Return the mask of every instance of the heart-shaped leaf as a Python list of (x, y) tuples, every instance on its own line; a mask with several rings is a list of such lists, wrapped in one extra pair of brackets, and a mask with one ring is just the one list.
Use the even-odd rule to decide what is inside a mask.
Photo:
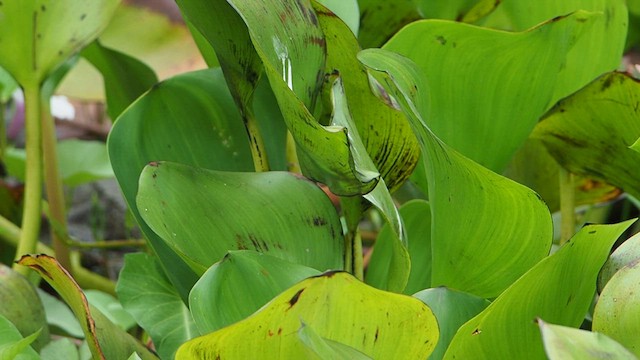
[(288, 289), (252, 316), (240, 322), (186, 343), (178, 350), (177, 357), (183, 359), (216, 358), (250, 358), (258, 354), (265, 358), (307, 358), (310, 350), (294, 335), (302, 326), (301, 322), (312, 327), (320, 337), (344, 344), (374, 359), (400, 358), (407, 359), (426, 358), (432, 351), (438, 339), (437, 322), (430, 309), (417, 299), (372, 288), (344, 272), (330, 272), (305, 280)]
[(342, 269), (344, 250), (341, 225), (335, 209), (329, 199), (319, 187), (303, 178), (284, 172), (248, 173), (214, 171), (174, 163), (159, 162), (148, 165), (141, 175), (137, 203), (145, 222), (200, 274), (222, 258), (229, 250), (250, 249), (265, 253), (293, 262), (321, 270)]
[(419, 104), (427, 89), (419, 69), (408, 59), (385, 50), (370, 49), (361, 52), (358, 57), (371, 71), (388, 93), (393, 95), (412, 122), (413, 127), (421, 143), (427, 173), (431, 211), (432, 287), (443, 285), (483, 297), (495, 297), (548, 253), (552, 237), (551, 217), (546, 207), (537, 194), (519, 184), (496, 174), (463, 156), (439, 140), (425, 125), (421, 114), (415, 104)]

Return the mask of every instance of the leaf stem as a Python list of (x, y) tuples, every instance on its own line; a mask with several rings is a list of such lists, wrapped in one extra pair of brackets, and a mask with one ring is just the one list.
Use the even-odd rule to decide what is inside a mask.
[[(51, 220), (57, 222), (62, 233), (67, 234), (67, 227), (64, 192), (61, 178), (59, 172), (57, 153), (57, 141), (54, 118), (51, 116), (50, 99), (47, 97), (41, 99), (41, 111), (42, 135), (44, 170), (44, 181), (49, 207), (49, 216)], [(54, 229), (53, 225), (50, 232), (52, 239), (52, 243), (56, 259), (65, 269), (72, 270), (68, 246)]]
[(359, 223), (363, 213), (363, 209), (361, 203), (362, 200), (360, 196), (342, 197), (340, 199), (343, 212), (347, 227), (347, 233), (345, 237), (345, 270), (349, 272), (357, 278), (362, 281), (364, 280), (364, 271), (363, 254), (362, 239), (359, 230)]
[(575, 231), (575, 225), (576, 221), (575, 214), (575, 182), (574, 175), (567, 170), (561, 167), (559, 173), (560, 199), (560, 213), (561, 217), (560, 232), (560, 245), (562, 245), (568, 241), (573, 235)]
[[(25, 188), (24, 205), (24, 209), (21, 227), (22, 229), (16, 253), (16, 261), (23, 255), (35, 252), (38, 244), (41, 224), (42, 176), (43, 172), (42, 145), (42, 133), (40, 117), (40, 85), (35, 83), (24, 86), (25, 112), (26, 143)], [(14, 264), (14, 269), (26, 276), (29, 271), (27, 267)]]
[(258, 126), (253, 110), (247, 105), (242, 111), (242, 117), (249, 140), (254, 166), (256, 172), (264, 172), (269, 171), (269, 166), (267, 154), (263, 139)]

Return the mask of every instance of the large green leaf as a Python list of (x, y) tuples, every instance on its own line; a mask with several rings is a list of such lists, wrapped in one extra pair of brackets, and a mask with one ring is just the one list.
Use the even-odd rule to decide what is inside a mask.
[(82, 328), (73, 313), (65, 303), (54, 296), (47, 293), (42, 290), (38, 289), (38, 294), (42, 303), (46, 310), (46, 318), (47, 322), (51, 328), (51, 332), (58, 335), (63, 335), (73, 337), (80, 339), (84, 338), (84, 334)]
[[(423, 200), (414, 200), (406, 203), (398, 210), (403, 221), (408, 251), (411, 266), (407, 284), (403, 292), (407, 294), (412, 294), (420, 290), (430, 287), (431, 279), (432, 252), (430, 238), (431, 228), (430, 224), (431, 214), (429, 203)], [(393, 247), (397, 237), (389, 224), (385, 224), (378, 235), (373, 252), (367, 270), (365, 279), (367, 283), (381, 289), (387, 289), (389, 274), (393, 272), (392, 257), (395, 251)]]
[(459, 21), (468, 23), (472, 23), (492, 12), (502, 1), (492, 0), (413, 0), (417, 3), (418, 10), (423, 17), (427, 19), (443, 19)]
[(495, 297), (549, 252), (552, 236), (551, 217), (545, 205), (536, 194), (529, 189), (494, 173), (460, 154), (439, 140), (422, 121), (424, 113), (420, 113), (416, 106), (426, 90), (424, 80), (416, 66), (408, 59), (385, 50), (368, 49), (358, 54), (361, 60), (397, 100), (412, 122), (413, 128), (421, 142), (427, 173), (431, 211), (432, 287), (443, 285), (483, 297)]
[(604, 288), (596, 304), (593, 315), (593, 330), (604, 334), (619, 342), (637, 356), (640, 356), (640, 339), (638, 335), (640, 332), (640, 294), (638, 290), (640, 287), (640, 261), (637, 260), (621, 269), (612, 277)]
[(145, 168), (140, 178), (140, 187), (137, 198), (138, 208), (142, 209), (142, 216), (146, 223), (192, 266), (199, 275), (224, 256), (228, 250), (251, 249), (321, 270), (343, 269), (343, 246), (341, 225), (335, 208), (321, 189), (307, 180), (285, 172), (247, 173), (214, 171), (173, 163), (160, 162), (151, 164)]
[(238, 323), (186, 343), (178, 350), (177, 357), (181, 359), (219, 358), (236, 358), (285, 359), (308, 358), (308, 349), (294, 334), (299, 330), (303, 323), (313, 328), (320, 337), (338, 342), (351, 347), (374, 359), (387, 359), (392, 358), (413, 359), (426, 358), (435, 347), (438, 337), (437, 322), (430, 309), (417, 299), (402, 295), (384, 292), (365, 285), (346, 273), (338, 272), (329, 272), (320, 276), (302, 281), (284, 292), (252, 316)]
[(111, 119), (115, 120), (122, 112), (127, 107), (142, 94), (158, 81), (154, 71), (141, 61), (118, 51), (109, 48), (104, 46), (98, 41), (94, 41), (91, 45), (87, 46), (82, 52), (82, 56), (101, 72), (104, 80), (107, 108), (107, 112)]
[[(391, 192), (397, 189), (410, 175), (418, 161), (420, 149), (416, 138), (405, 116), (399, 111), (388, 106), (378, 99), (369, 89), (368, 77), (365, 69), (356, 57), (360, 49), (357, 40), (344, 23), (331, 12), (316, 3), (315, 7), (319, 22), (326, 38), (327, 54), (325, 73), (329, 74), (338, 71), (342, 80), (350, 114), (367, 151)], [(326, 81), (325, 88), (333, 85)]]
[(27, 266), (39, 273), (58, 293), (64, 299), (80, 322), (93, 357), (99, 359), (113, 360), (126, 358), (134, 351), (138, 352), (144, 359), (158, 359), (155, 355), (129, 334), (112, 323), (99, 311), (89, 305), (81, 289), (66, 270), (52, 257), (45, 255), (25, 255), (17, 262), (22, 265)]
[(147, 254), (138, 253), (136, 254), (127, 254), (125, 258), (125, 264), (120, 274), (116, 290), (124, 308), (134, 317), (140, 326), (148, 332), (160, 357), (164, 359), (173, 359), (177, 348), (186, 341), (199, 335), (189, 310), (176, 290), (171, 284), (156, 259)]
[(541, 261), (505, 291), (482, 312), (460, 328), (453, 339), (445, 355), (445, 359), (465, 359), (469, 358), (482, 359), (510, 358), (517, 359), (539, 359), (545, 357), (541, 336), (534, 320), (539, 317), (555, 324), (576, 327), (581, 324), (594, 296), (596, 278), (601, 267), (604, 263), (614, 242), (635, 220), (613, 225), (588, 225), (579, 232), (557, 252)]
[(596, 178), (617, 186), (636, 197), (640, 196), (640, 173), (634, 170), (640, 165), (640, 153), (629, 148), (640, 136), (640, 119), (638, 105), (640, 101), (640, 83), (631, 77), (621, 73), (609, 73), (600, 77), (575, 94), (559, 102), (536, 127), (532, 135), (543, 142), (551, 154), (562, 166), (575, 173)]
[[(541, 22), (579, 10), (601, 13), (603, 15), (593, 19), (591, 26), (586, 29), (569, 52), (566, 63), (558, 75), (556, 88), (550, 105), (578, 90), (603, 73), (617, 69), (620, 63), (625, 44), (625, 39), (627, 35), (628, 17), (625, 0), (540, 0), (536, 1), (520, 0), (501, 0), (501, 3), (494, 15), (498, 18), (505, 18), (509, 19), (511, 30), (520, 31), (527, 29)], [(490, 26), (494, 25), (492, 19), (488, 19), (484, 25)]]
[(359, 8), (357, 0), (319, 0), (318, 2), (327, 8), (344, 22), (348, 27), (354, 35), (358, 36), (360, 21), (360, 15)]
[(69, 57), (98, 36), (108, 23), (119, 1), (115, 0), (101, 0), (81, 3), (71, 0), (52, 1), (48, 0), (29, 0), (27, 1), (12, 1), (4, 2), (0, 8), (0, 65), (10, 73), (22, 85), (38, 85), (53, 71)]
[(167, 275), (186, 302), (190, 288), (197, 281), (197, 277), (143, 221), (135, 200), (138, 189), (138, 180), (144, 166), (151, 161), (168, 160), (206, 168), (233, 171), (248, 171), (253, 169), (247, 140), (240, 116), (226, 87), (220, 68), (184, 74), (157, 84), (123, 113), (113, 127), (108, 140), (109, 156), (117, 179), (132, 212), (153, 249), (158, 255), (163, 268), (168, 269)]
[(39, 298), (35, 288), (25, 277), (3, 264), (0, 264), (0, 315), (10, 322), (13, 323), (22, 336), (27, 337), (39, 330), (39, 336), (36, 336), (32, 345), (35, 350), (40, 350), (49, 340), (49, 331), (45, 315), (45, 309)]
[(457, 331), (462, 325), (485, 309), (490, 303), (489, 301), (469, 294), (453, 290), (443, 287), (426, 289), (415, 294), (413, 296), (421, 300), (431, 308), (437, 318), (440, 331), (440, 337), (436, 348), (429, 358), (431, 360), (442, 359), (450, 343)]
[(637, 358), (620, 344), (605, 335), (578, 329), (545, 323), (543, 320), (537, 320), (539, 325), (545, 347), (545, 351), (549, 360), (592, 360), (605, 359), (636, 360)]
[(385, 49), (399, 53), (413, 60), (425, 75), (431, 91), (422, 95), (431, 97), (431, 111), (423, 116), (430, 128), (441, 140), (467, 157), (497, 172), (502, 172), (516, 151), (524, 142), (538, 120), (550, 106), (558, 75), (565, 64), (567, 54), (583, 31), (591, 26), (598, 15), (582, 12), (578, 12), (572, 15), (554, 20), (524, 32), (512, 33), (441, 20), (427, 20), (415, 22), (402, 29), (385, 45)]
[(37, 354), (30, 344), (34, 342), (40, 334), (39, 330), (25, 337), (20, 332), (10, 321), (0, 314), (0, 359), (7, 360), (13, 359), (28, 360), (34, 360), (39, 359)]
[(79, 358), (79, 353), (78, 349), (74, 343), (68, 338), (63, 338), (52, 341), (40, 352), (41, 360), (48, 360), (71, 359), (75, 360)]
[(414, 0), (398, 0), (394, 1), (382, 0), (359, 0), (360, 18), (360, 24), (359, 41), (363, 48), (378, 47), (382, 46), (389, 38), (405, 25), (421, 18), (417, 7)]
[(244, 319), (256, 311), (276, 296), (296, 283), (308, 277), (319, 275), (320, 271), (307, 267), (285, 261), (275, 257), (248, 250), (231, 251), (219, 262), (209, 268), (192, 289), (189, 304), (190, 310), (194, 317), (195, 322), (201, 334), (209, 333)]

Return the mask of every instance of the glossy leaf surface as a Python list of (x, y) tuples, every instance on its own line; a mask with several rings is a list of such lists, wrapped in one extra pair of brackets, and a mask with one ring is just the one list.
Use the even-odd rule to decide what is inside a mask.
[[(628, 25), (628, 15), (624, 0), (567, 0), (563, 1), (545, 0), (533, 2), (525, 0), (502, 0), (494, 14), (498, 18), (506, 18), (510, 22), (508, 29), (516, 31), (525, 30), (539, 23), (580, 10), (603, 14), (593, 19), (592, 23), (577, 40), (575, 45), (568, 53), (566, 64), (559, 73), (551, 105), (563, 98), (577, 91), (601, 74), (617, 69), (623, 53)], [(489, 26), (494, 25), (493, 19), (489, 18), (484, 25)], [(590, 56), (597, 53), (599, 56)]]
[(549, 360), (566, 360), (570, 359), (581, 360), (613, 359), (628, 360), (633, 360), (638, 359), (621, 345), (605, 335), (598, 333), (562, 326), (545, 323), (544, 321), (538, 320), (539, 325), (545, 347), (545, 351)]
[(566, 17), (559, 18), (524, 32), (512, 33), (441, 20), (426, 20), (412, 23), (400, 31), (383, 47), (407, 57), (414, 61), (425, 75), (431, 91), (420, 96), (431, 97), (431, 111), (424, 115), (424, 120), (430, 128), (442, 141), (467, 157), (496, 172), (502, 172), (515, 152), (524, 142), (538, 120), (550, 106), (555, 89), (556, 79), (565, 63), (567, 54), (582, 33), (592, 25), (598, 15), (583, 12), (579, 12)]
[(30, 0), (24, 1), (3, 3), (0, 10), (0, 65), (10, 73), (22, 85), (39, 85), (53, 71), (69, 57), (98, 36), (108, 23), (119, 1), (115, 0), (103, 0), (79, 3), (71, 0), (64, 1)]
[(640, 261), (640, 233), (639, 233), (626, 240), (609, 256), (609, 258), (601, 270), (598, 279), (598, 292), (601, 292), (602, 290), (609, 281), (616, 273), (627, 265), (632, 266), (633, 263)]
[(161, 358), (173, 359), (177, 348), (186, 341), (200, 334), (196, 328), (191, 314), (178, 293), (172, 286), (156, 259), (147, 254), (140, 253), (125, 255), (125, 265), (121, 271), (116, 290), (123, 306), (149, 334), (154, 343), (156, 349)]
[(622, 73), (609, 73), (600, 77), (575, 94), (559, 102), (541, 121), (536, 127), (532, 135), (543, 142), (553, 157), (564, 167), (574, 173), (593, 177), (615, 185), (636, 197), (640, 196), (640, 173), (633, 170), (640, 165), (640, 153), (629, 148), (640, 136), (640, 120), (638, 104), (640, 103), (640, 82)]
[(153, 249), (158, 255), (163, 267), (172, 269), (167, 274), (185, 301), (188, 297), (188, 292), (197, 279), (195, 275), (165, 243), (143, 222), (135, 200), (138, 189), (138, 180), (143, 168), (151, 161), (166, 160), (212, 169), (232, 171), (249, 171), (253, 169), (245, 132), (239, 115), (219, 68), (184, 74), (158, 84), (132, 105), (114, 124), (108, 142), (109, 156), (117, 179), (128, 205)]
[(275, 257), (247, 250), (241, 251), (231, 251), (219, 262), (211, 266), (194, 286), (190, 293), (189, 306), (201, 335), (206, 334), (245, 319), (279, 294), (296, 283), (308, 277), (319, 275), (321, 271), (279, 259)]
[(303, 323), (297, 333), (300, 339), (312, 352), (316, 356), (321, 359), (367, 360), (371, 360), (371, 358), (358, 351), (353, 348), (336, 341), (327, 339), (320, 336), (309, 326)]
[(551, 218), (546, 206), (533, 191), (498, 175), (470, 160), (440, 141), (423, 122), (425, 107), (420, 98), (427, 89), (418, 68), (406, 58), (388, 51), (370, 49), (359, 53), (359, 59), (370, 68), (379, 81), (397, 100), (412, 122), (413, 128), (421, 142), (427, 173), (431, 211), (432, 287), (444, 285), (482, 297), (495, 297), (548, 253), (552, 236)]
[(242, 249), (254, 250), (324, 271), (328, 269), (341, 269), (343, 261), (342, 229), (335, 208), (321, 189), (307, 180), (286, 172), (244, 173), (215, 171), (178, 164), (161, 162), (148, 165), (141, 175), (137, 203), (145, 222), (193, 267), (194, 271), (201, 274), (210, 266), (221, 259), (229, 250)]
[[(344, 93), (346, 97), (345, 112), (349, 112), (366, 150), (391, 192), (395, 191), (410, 175), (417, 163), (420, 151), (418, 143), (405, 116), (399, 111), (388, 106), (370, 91), (368, 78), (365, 67), (357, 60), (357, 53), (361, 50), (357, 40), (344, 23), (324, 7), (314, 5), (319, 22), (325, 36), (327, 56), (325, 68), (325, 72), (328, 76), (338, 70), (344, 87)], [(325, 90), (333, 84), (325, 81)], [(326, 104), (325, 107), (335, 108)]]
[(150, 351), (129, 334), (120, 329), (110, 321), (95, 308), (90, 307), (81, 289), (65, 269), (52, 257), (45, 255), (25, 255), (17, 263), (29, 267), (37, 272), (56, 290), (69, 306), (79, 320), (90, 348), (93, 358), (120, 359), (128, 357), (133, 351), (137, 351), (145, 359), (158, 359)]
[(640, 294), (637, 289), (640, 289), (640, 261), (636, 260), (618, 271), (611, 279), (604, 288), (598, 299), (593, 315), (593, 330), (604, 334), (619, 342), (635, 355), (640, 357), (640, 340), (637, 335), (640, 331)]
[(450, 343), (457, 331), (462, 325), (485, 309), (490, 303), (489, 301), (472, 295), (443, 287), (427, 289), (416, 293), (413, 296), (421, 300), (431, 308), (437, 318), (440, 331), (440, 336), (437, 347), (429, 358), (431, 360), (442, 359)]
[(41, 332), (37, 331), (24, 337), (12, 323), (2, 315), (0, 315), (0, 359), (16, 359), (34, 360), (39, 359), (38, 354), (30, 346), (37, 338), (40, 333)]
[(250, 358), (259, 353), (261, 358), (278, 359), (306, 358), (309, 349), (294, 335), (304, 323), (311, 326), (320, 337), (339, 342), (359, 351), (372, 358), (426, 358), (434, 348), (438, 338), (437, 322), (430, 309), (418, 300), (407, 296), (384, 292), (365, 285), (346, 273), (331, 272), (303, 281), (288, 289), (252, 316), (240, 322), (205, 336), (187, 342), (179, 349), (177, 357), (183, 359), (194, 359), (203, 357), (238, 358)]
[(459, 359), (463, 358), (492, 359), (498, 358), (537, 359), (544, 357), (544, 353), (541, 336), (534, 320), (539, 317), (555, 324), (576, 327), (581, 324), (593, 298), (598, 271), (604, 263), (614, 242), (630, 226), (633, 220), (613, 225), (590, 225), (583, 228), (557, 252), (541, 261), (506, 290), (481, 313), (463, 325), (455, 335), (445, 355), (444, 359)]

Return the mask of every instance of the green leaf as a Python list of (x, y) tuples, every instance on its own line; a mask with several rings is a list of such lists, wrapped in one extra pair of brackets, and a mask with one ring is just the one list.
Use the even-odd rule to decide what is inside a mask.
[(462, 325), (485, 309), (490, 303), (489, 301), (472, 295), (443, 287), (426, 289), (415, 294), (413, 296), (419, 299), (432, 309), (438, 321), (440, 332), (440, 337), (437, 345), (434, 351), (429, 358), (431, 360), (442, 359), (450, 343), (457, 331)]
[(26, 337), (38, 332), (41, 336), (37, 336), (32, 345), (34, 349), (39, 351), (45, 344), (49, 342), (49, 331), (46, 320), (45, 313), (45, 309), (37, 294), (36, 290), (29, 280), (20, 274), (4, 264), (0, 264), (0, 315), (10, 322), (14, 324), (21, 336)]
[(248, 250), (241, 251), (231, 251), (219, 262), (211, 266), (204, 274), (192, 289), (190, 295), (189, 306), (197, 327), (201, 334), (209, 333), (242, 320), (256, 311), (276, 296), (296, 283), (308, 277), (319, 275), (320, 271), (307, 267), (282, 260), (278, 258)]
[(119, 1), (115, 0), (101, 0), (92, 2), (80, 3), (70, 0), (63, 0), (54, 2), (41, 0), (30, 0), (26, 1), (3, 3), (0, 9), (0, 65), (10, 73), (20, 85), (38, 86), (51, 72), (68, 58), (99, 35), (108, 23)]
[(25, 255), (17, 262), (21, 265), (28, 266), (39, 274), (56, 290), (69, 306), (80, 323), (94, 358), (118, 359), (127, 358), (134, 350), (143, 355), (143, 359), (158, 359), (150, 351), (129, 334), (125, 332), (112, 323), (99, 311), (89, 305), (86, 298), (78, 285), (64, 268), (53, 258), (47, 255)]
[(627, 265), (631, 266), (635, 262), (640, 261), (640, 233), (628, 239), (618, 247), (616, 249), (609, 257), (609, 258), (601, 270), (598, 279), (598, 292), (601, 293), (604, 287), (616, 273)]
[[(349, 112), (366, 150), (391, 192), (395, 191), (409, 176), (418, 162), (420, 149), (416, 138), (405, 116), (399, 111), (388, 106), (379, 99), (370, 91), (368, 78), (366, 70), (356, 57), (360, 49), (357, 40), (344, 23), (333, 14), (326, 9), (316, 4), (315, 8), (319, 22), (327, 40), (327, 58), (325, 68), (326, 76), (338, 71), (343, 84), (346, 101), (343, 112)], [(340, 110), (327, 103), (329, 99), (325, 99), (325, 110), (333, 109), (334, 113)], [(326, 81), (324, 87), (325, 93), (330, 92), (333, 83)], [(340, 124), (348, 128), (350, 132), (355, 131), (352, 126)], [(352, 149), (352, 153), (356, 154), (358, 150)]]
[(107, 112), (110, 118), (114, 120), (136, 99), (158, 81), (154, 71), (142, 62), (130, 56), (104, 46), (99, 41), (95, 41), (82, 51), (82, 56), (101, 72), (104, 80), (107, 106)]
[(320, 359), (368, 360), (372, 359), (361, 352), (339, 342), (324, 338), (320, 336), (309, 326), (303, 323), (297, 333), (297, 334), (300, 339), (312, 352), (315, 355)]
[(125, 255), (125, 264), (120, 274), (116, 289), (119, 298), (123, 306), (149, 334), (161, 358), (166, 359), (173, 359), (178, 346), (199, 334), (196, 328), (191, 314), (178, 293), (172, 286), (157, 260), (149, 255), (142, 253)]
[[(510, 30), (521, 31), (529, 28), (541, 22), (579, 10), (583, 10), (603, 14), (592, 19), (591, 23), (577, 40), (575, 46), (570, 50), (566, 60), (566, 64), (557, 76), (556, 88), (550, 105), (582, 88), (598, 76), (606, 72), (612, 71), (618, 68), (623, 53), (628, 24), (628, 15), (624, 0), (566, 0), (562, 1), (548, 0), (541, 0), (533, 2), (524, 0), (503, 0), (494, 15), (499, 18), (506, 17), (510, 22)], [(485, 26), (494, 26), (492, 19), (487, 19)]]
[[(413, 200), (404, 204), (398, 211), (403, 221), (406, 238), (408, 255), (410, 256), (410, 274), (403, 292), (407, 294), (412, 294), (422, 289), (430, 287), (431, 281), (431, 264), (432, 260), (430, 236), (431, 228), (430, 224), (431, 214), (429, 203), (423, 200)], [(394, 271), (392, 264), (392, 257), (394, 253), (393, 245), (396, 240), (396, 236), (389, 224), (385, 224), (378, 235), (373, 252), (367, 270), (365, 279), (367, 283), (378, 288), (384, 289), (390, 273)]]
[(594, 309), (592, 327), (594, 331), (600, 332), (608, 336), (617, 341), (637, 356), (640, 356), (640, 340), (637, 335), (640, 331), (640, 294), (638, 291), (640, 284), (640, 261), (636, 260), (622, 268), (616, 273), (612, 277), (602, 291)]
[(609, 73), (600, 77), (575, 94), (559, 102), (541, 121), (536, 127), (532, 136), (542, 141), (552, 155), (560, 164), (571, 172), (605, 181), (621, 188), (635, 197), (640, 196), (640, 173), (630, 170), (640, 166), (640, 153), (629, 148), (640, 136), (640, 119), (637, 108), (640, 101), (640, 82), (622, 73)]
[(298, 331), (302, 322), (314, 329), (318, 336), (344, 344), (372, 358), (379, 359), (397, 358), (408, 359), (426, 358), (434, 348), (438, 338), (437, 322), (430, 309), (417, 299), (402, 295), (386, 292), (367, 286), (346, 273), (338, 272), (329, 272), (320, 276), (304, 280), (284, 292), (252, 316), (238, 323), (185, 343), (178, 351), (177, 358), (183, 359), (216, 358), (251, 358), (259, 354), (264, 358), (306, 358), (309, 350), (293, 333)]
[(515, 359), (539, 359), (544, 357), (542, 342), (539, 332), (534, 320), (539, 317), (560, 325), (576, 327), (581, 324), (593, 298), (598, 271), (604, 263), (614, 242), (635, 220), (612, 225), (590, 225), (583, 228), (568, 242), (555, 253), (541, 261), (506, 290), (481, 313), (463, 325), (455, 335), (445, 355), (444, 359), (465, 359), (469, 358), (482, 359), (510, 358)]
[(136, 325), (136, 321), (128, 312), (124, 310), (122, 305), (116, 298), (109, 294), (96, 290), (89, 290), (84, 291), (87, 301), (96, 308), (112, 322), (124, 330), (128, 330)]
[[(59, 335), (68, 335), (79, 339), (84, 338), (84, 333), (78, 321), (75, 317), (73, 313), (66, 304), (59, 300), (55, 297), (39, 289), (38, 290), (38, 294), (46, 311), (46, 318), (47, 322), (52, 328), (52, 332)], [(56, 328), (62, 331), (56, 331)]]
[(397, 0), (393, 1), (383, 0), (359, 0), (360, 18), (360, 24), (359, 41), (363, 48), (380, 47), (399, 30), (404, 26), (412, 22), (421, 18), (417, 7), (414, 0)]
[(539, 319), (538, 322), (542, 336), (547, 356), (549, 360), (589, 360), (608, 359), (633, 360), (638, 359), (621, 345), (605, 335), (598, 333), (557, 325), (549, 324)]
[(151, 161), (166, 160), (213, 169), (233, 171), (249, 171), (253, 169), (246, 135), (240, 116), (226, 87), (220, 69), (212, 69), (184, 74), (157, 84), (123, 113), (112, 128), (108, 142), (109, 155), (116, 177), (128, 204), (142, 231), (157, 255), (169, 278), (186, 302), (191, 286), (197, 281), (197, 277), (169, 247), (165, 242), (154, 233), (142, 219), (135, 198), (138, 191), (138, 180), (145, 165)]
[(22, 360), (31, 359), (39, 359), (38, 355), (29, 345), (34, 342), (40, 333), (40, 329), (24, 338), (18, 330), (8, 319), (1, 315), (0, 316), (0, 359), (13, 359), (17, 358)]
[(137, 202), (145, 222), (200, 274), (226, 254), (228, 250), (249, 249), (265, 253), (293, 262), (321, 270), (343, 269), (343, 246), (341, 226), (336, 210), (321, 189), (307, 180), (286, 172), (243, 173), (214, 171), (177, 164), (161, 162), (147, 165), (140, 178), (140, 186)]
[(439, 140), (426, 126), (416, 104), (425, 111), (429, 110), (420, 102), (426, 88), (424, 80), (416, 66), (404, 57), (385, 50), (368, 49), (358, 55), (359, 59), (372, 70), (372, 75), (379, 77), (379, 84), (394, 96), (412, 122), (413, 128), (421, 142), (427, 174), (431, 209), (431, 233), (432, 265), (431, 287), (444, 285), (482, 297), (495, 297), (548, 253), (552, 237), (551, 217), (546, 206), (534, 192), (485, 168), (463, 156)]
[(459, 21), (471, 23), (489, 13), (502, 2), (501, 1), (489, 0), (452, 0), (446, 1), (420, 0), (416, 0), (418, 10), (424, 19), (442, 19)]
[[(424, 20), (406, 26), (385, 44), (385, 49), (396, 52), (413, 60), (425, 75), (431, 91), (422, 95), (431, 97), (431, 112), (422, 115), (431, 130), (445, 143), (469, 158), (499, 173), (503, 171), (512, 157), (528, 136), (538, 120), (549, 107), (555, 90), (556, 79), (564, 65), (569, 51), (583, 32), (591, 27), (598, 15), (580, 11), (568, 16), (555, 19), (524, 32), (512, 33), (441, 20)], [(519, 121), (513, 121), (516, 113)]]
[(360, 19), (360, 15), (359, 8), (357, 0), (319, 0), (318, 2), (327, 8), (339, 18), (351, 31), (356, 37), (358, 34)]
[(0, 103), (4, 104), (8, 102), (11, 98), (13, 94), (18, 88), (19, 86), (13, 78), (7, 71), (0, 67)]
[(59, 360), (61, 359), (78, 360), (80, 355), (78, 349), (74, 343), (68, 338), (60, 338), (62, 339), (53, 340), (43, 348), (40, 354), (41, 360)]

